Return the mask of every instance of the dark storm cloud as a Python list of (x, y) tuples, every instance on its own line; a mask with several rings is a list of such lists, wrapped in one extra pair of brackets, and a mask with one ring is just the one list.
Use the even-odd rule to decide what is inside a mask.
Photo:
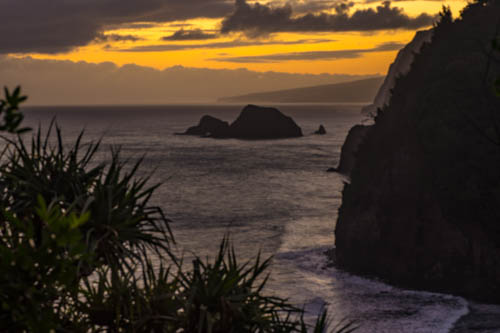
[(302, 39), (304, 40), (288, 41), (247, 41), (237, 40), (226, 42), (219, 42), (203, 44), (174, 44), (152, 45), (139, 46), (126, 49), (110, 49), (110, 51), (131, 52), (163, 52), (196, 49), (207, 49), (230, 48), (252, 46), (275, 45), (286, 45), (309, 44), (315, 44), (331, 42), (336, 42), (332, 39)]
[(163, 37), (162, 40), (169, 41), (175, 41), (198, 40), (202, 40), (213, 39), (217, 38), (218, 35), (213, 33), (207, 32), (204, 31), (200, 29), (188, 30), (181, 29), (169, 36)]
[[(305, 32), (310, 31), (365, 31), (402, 28), (410, 29), (428, 25), (433, 21), (426, 13), (414, 18), (408, 17), (400, 8), (391, 8), (388, 1), (375, 9), (357, 10), (349, 15), (350, 4), (327, 0), (289, 0), (285, 6), (278, 5), (279, 0), (274, 0), (277, 6), (255, 4), (251, 5), (244, 0), (167, 0), (52, 0), (48, 1), (32, 0), (0, 0), (0, 53), (58, 53), (70, 51), (76, 47), (86, 45), (102, 36), (106, 29), (124, 27), (133, 29), (150, 27), (157, 23), (179, 21), (200, 17), (215, 18), (225, 17), (221, 31), (225, 33), (236, 31), (242, 31), (253, 36), (285, 31)], [(334, 8), (336, 14), (328, 14), (320, 11)], [(187, 40), (189, 35), (185, 34)]]
[(53, 0), (49, 1), (31, 0), (0, 0), (0, 53), (24, 53), (28, 52), (57, 53), (68, 51), (75, 47), (86, 45), (97, 38), (108, 27), (113, 27), (136, 22), (145, 23), (168, 22), (199, 17), (217, 18), (229, 14), (234, 7), (233, 3), (225, 0), (81, 0)]
[(259, 56), (228, 57), (209, 59), (211, 60), (220, 62), (243, 63), (272, 63), (297, 60), (305, 60), (309, 61), (322, 60), (351, 59), (360, 57), (366, 53), (389, 51), (401, 49), (405, 45), (397, 42), (390, 42), (381, 44), (374, 48), (370, 49), (354, 49), (346, 50), (324, 51), (299, 52), (274, 54)]
[(243, 32), (250, 36), (257, 36), (280, 32), (304, 32), (369, 31), (393, 29), (414, 29), (430, 25), (436, 20), (433, 16), (423, 13), (416, 17), (410, 17), (400, 8), (391, 6), (390, 1), (386, 1), (375, 8), (359, 9), (350, 14), (354, 2), (343, 2), (332, 5), (336, 12), (332, 14), (326, 13), (295, 15), (292, 5), (274, 7), (257, 3), (251, 5), (245, 0), (236, 0), (236, 10), (222, 21), (221, 33)]

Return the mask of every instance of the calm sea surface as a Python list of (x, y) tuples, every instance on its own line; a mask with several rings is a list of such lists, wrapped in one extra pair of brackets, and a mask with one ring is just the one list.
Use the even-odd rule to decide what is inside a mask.
[[(356, 320), (362, 325), (359, 332), (448, 332), (456, 320), (467, 312), (467, 302), (459, 297), (402, 290), (342, 272), (334, 268), (326, 268), (326, 259), (323, 253), (334, 246), (334, 231), (344, 178), (337, 174), (324, 172), (327, 168), (338, 165), (341, 146), (350, 127), (363, 121), (359, 106), (345, 105), (281, 105), (278, 109), (294, 118), (305, 134), (304, 138), (282, 140), (246, 141), (229, 139), (221, 140), (173, 135), (197, 123), (202, 115), (209, 114), (230, 122), (235, 120), (243, 106), (193, 106), (61, 107), (48, 107), (26, 108), (26, 124), (36, 128), (40, 124), (46, 129), (54, 116), (62, 128), (65, 142), (72, 142), (83, 128), (86, 132), (85, 139), (92, 140), (102, 139), (106, 153), (111, 145), (120, 146), (124, 157), (134, 160), (146, 155), (142, 172), (147, 173), (155, 170), (152, 181), (164, 183), (154, 198), (154, 203), (160, 205), (172, 221), (171, 226), (178, 244), (178, 251), (188, 258), (194, 253), (203, 256), (213, 254), (224, 234), (229, 233), (241, 260), (254, 258), (260, 249), (265, 256), (274, 256), (268, 292), (291, 299), (297, 305), (305, 305), (312, 318), (326, 305), (336, 321), (346, 318)], [(323, 136), (311, 135), (322, 123), (329, 133)], [(110, 154), (100, 154), (99, 158), (105, 160)]]

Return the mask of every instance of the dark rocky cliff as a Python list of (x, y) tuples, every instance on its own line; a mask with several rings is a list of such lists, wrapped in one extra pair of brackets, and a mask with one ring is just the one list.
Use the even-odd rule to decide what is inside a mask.
[(423, 44), (431, 41), (433, 33), (433, 29), (418, 31), (412, 41), (399, 51), (395, 60), (391, 65), (382, 85), (378, 91), (372, 104), (367, 106), (362, 109), (362, 113), (375, 115), (378, 109), (386, 106), (389, 102), (392, 94), (391, 91), (394, 87), (397, 78), (408, 73), (415, 56), (415, 54), (419, 53)]
[(398, 285), (454, 293), (485, 301), (500, 302), (500, 101), (492, 90), (494, 79), (500, 75), (499, 55), (491, 50), (491, 42), (500, 32), (500, 0), (491, 0), (469, 5), (460, 18), (453, 22), (446, 14), (435, 29), (432, 43), (424, 45), (407, 75), (397, 80), (390, 103), (376, 118), (376, 122), (359, 148), (350, 183), (345, 186), (336, 231), (336, 261), (341, 267), (354, 272), (377, 276)]
[(221, 137), (221, 138), (229, 136), (229, 126), (228, 122), (223, 121), (209, 115), (204, 115), (201, 119), (198, 125), (188, 128), (185, 133), (181, 133), (184, 135), (209, 136), (212, 137)]
[(343, 145), (342, 144), (341, 155), (339, 165), (335, 170), (335, 171), (343, 174), (349, 176), (354, 168), (358, 151), (361, 144), (365, 138), (369, 130), (373, 126), (369, 125), (355, 125), (349, 132)]

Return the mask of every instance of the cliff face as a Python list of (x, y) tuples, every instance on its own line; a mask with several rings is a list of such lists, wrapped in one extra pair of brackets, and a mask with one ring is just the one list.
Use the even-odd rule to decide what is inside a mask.
[(341, 155), (339, 165), (335, 171), (349, 176), (355, 164), (357, 154), (359, 147), (363, 141), (371, 126), (361, 125), (356, 125), (350, 130), (342, 147), (341, 151)]
[(376, 114), (377, 109), (388, 105), (392, 94), (391, 91), (395, 84), (397, 78), (408, 73), (415, 56), (415, 54), (419, 52), (423, 44), (432, 40), (433, 30), (429, 29), (430, 30), (418, 31), (415, 36), (414, 39), (401, 50), (399, 52), (394, 62), (390, 66), (388, 73), (372, 104), (367, 106), (362, 109), (362, 113), (372, 114)]
[(425, 45), (415, 59), (408, 74), (396, 81), (390, 104), (382, 110), (359, 149), (350, 184), (345, 186), (336, 229), (336, 260), (341, 267), (354, 272), (377, 276), (398, 285), (454, 293), (486, 301), (500, 303), (500, 100), (493, 94), (492, 84), (500, 74), (499, 55), (491, 53), (491, 42), (500, 29), (500, 0), (471, 4), (463, 13), (462, 18), (452, 23), (446, 16), (435, 29), (432, 43)]

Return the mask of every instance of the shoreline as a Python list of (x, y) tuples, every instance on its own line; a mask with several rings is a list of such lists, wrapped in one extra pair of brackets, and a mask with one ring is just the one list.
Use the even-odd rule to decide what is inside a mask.
[(458, 319), (454, 324), (450, 332), (451, 333), (468, 333), (472, 332), (481, 333), (496, 333), (500, 332), (500, 305), (492, 304), (482, 304), (467, 300), (469, 309), (468, 313)]
[[(500, 304), (486, 304), (471, 300), (458, 295), (446, 294), (442, 294), (457, 297), (461, 297), (467, 304), (467, 312), (453, 322), (448, 333), (468, 333), (472, 332), (477, 333), (500, 333)], [(373, 281), (380, 282), (401, 289), (411, 291), (425, 292), (438, 293), (435, 291), (430, 291), (422, 289), (413, 289), (401, 286), (395, 285), (379, 279), (375, 276), (368, 276), (355, 273), (350, 273)], [(335, 248), (331, 248), (323, 253), (327, 258), (327, 267), (334, 267), (343, 270), (335, 264)]]

